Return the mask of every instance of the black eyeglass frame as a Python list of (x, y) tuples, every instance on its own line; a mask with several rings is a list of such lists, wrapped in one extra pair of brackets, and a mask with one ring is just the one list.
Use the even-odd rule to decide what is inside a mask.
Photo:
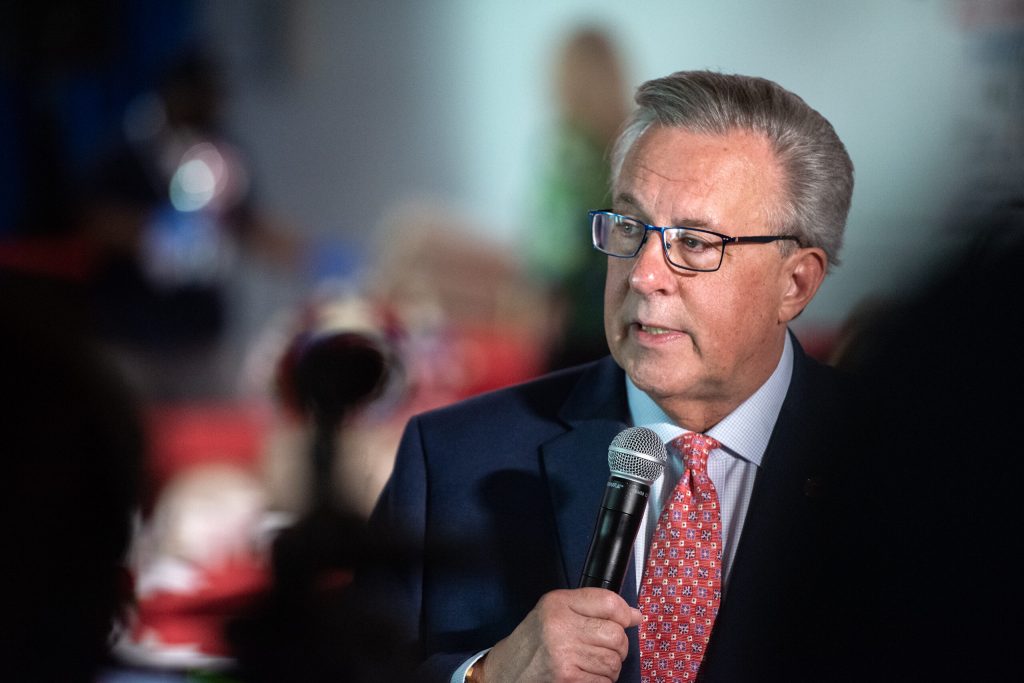
[[(660, 233), (662, 245), (669, 263), (678, 268), (696, 272), (713, 272), (719, 270), (724, 259), (726, 244), (740, 244), (744, 243), (765, 244), (783, 240), (791, 240), (801, 244), (798, 236), (790, 235), (731, 236), (705, 229), (682, 226), (655, 226), (647, 224), (637, 218), (617, 213), (608, 209), (588, 211), (588, 215), (591, 221), (592, 243), (595, 249), (607, 255), (618, 258), (635, 258), (647, 241), (648, 232), (655, 231)], [(714, 268), (702, 269), (677, 264), (672, 258), (665, 235), (665, 230), (683, 230), (711, 235), (722, 239), (718, 263)], [(596, 220), (597, 215), (602, 215), (632, 221), (644, 227), (645, 231), (643, 238), (633, 253), (629, 255), (611, 253), (598, 246), (596, 232)]]

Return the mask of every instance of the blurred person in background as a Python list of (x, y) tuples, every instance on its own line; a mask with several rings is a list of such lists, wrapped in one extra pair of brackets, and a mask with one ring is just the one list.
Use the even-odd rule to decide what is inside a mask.
[(226, 297), (240, 255), (256, 255), (277, 266), (289, 268), (298, 265), (299, 245), (290, 231), (257, 206), (248, 162), (222, 126), (223, 89), (216, 63), (198, 50), (184, 54), (167, 70), (157, 88), (137, 98), (125, 113), (124, 139), (98, 162), (85, 186), (83, 205), (84, 231), (96, 250), (97, 270), (93, 283), (98, 329), (149, 399), (174, 401), (228, 397), (233, 387), (231, 373), (236, 369), (225, 355), (224, 340), (231, 314)]
[[(296, 244), (254, 201), (248, 164), (222, 125), (223, 90), (215, 62), (174, 42), (191, 16), (187, 9), (97, 6), (60, 2), (0, 9), (0, 120), (7, 124), (0, 174), (0, 306), (4, 353), (14, 367), (3, 377), (3, 440), (12, 492), (4, 501), (14, 546), (25, 550), (5, 565), (3, 663), (17, 680), (92, 680), (102, 667), (104, 680), (172, 680), (230, 667), (232, 654), (220, 628), (267, 589), (267, 517), (276, 511), (256, 465), (266, 425), (241, 406), (190, 402), (222, 398), (233, 386), (221, 350), (232, 313), (226, 291), (241, 256), (254, 253), (285, 269), (296, 265)], [(139, 405), (122, 406), (114, 387), (89, 387), (89, 367), (113, 361), (127, 376)], [(118, 471), (127, 447), (114, 442), (106, 411), (127, 440), (138, 439), (136, 471)], [(124, 478), (134, 476), (130, 493), (142, 500), (140, 522), (129, 535)], [(117, 632), (112, 634), (114, 610), (133, 602)], [(124, 111), (121, 106), (159, 74), (163, 77)], [(123, 129), (123, 136), (113, 150), (106, 148), (108, 128)], [(375, 495), (386, 473), (358, 494)], [(75, 392), (84, 405), (72, 406), (64, 391)], [(144, 423), (147, 459), (141, 462)]]
[(50, 288), (9, 281), (0, 273), (0, 356), (5, 360), (0, 379), (0, 451), (3, 455), (4, 494), (0, 499), (5, 532), (5, 556), (0, 568), (0, 662), (5, 680), (90, 682), (109, 661), (109, 646), (130, 605), (132, 591), (126, 562), (133, 517), (137, 507), (144, 446), (143, 429), (134, 395), (79, 326), (58, 323), (66, 312), (63, 296), (54, 296)]
[(819, 670), (818, 680), (957, 680), (998, 681), (1018, 667), (1017, 647), (1022, 631), (1020, 615), (1024, 599), (1019, 580), (1023, 515), (1018, 499), (1022, 470), (1017, 426), (1020, 401), (1015, 399), (1024, 383), (1024, 307), (1010, 293), (1019, 290), (1024, 254), (1024, 197), (1018, 196), (984, 214), (951, 221), (960, 248), (934, 267), (918, 285), (858, 314), (835, 364), (862, 378), (864, 394), (853, 417), (863, 427), (852, 441), (842, 445), (847, 466), (861, 475), (840, 477), (831, 502), (829, 542), (823, 547), (823, 584), (805, 586), (819, 597), (821, 614), (841, 615), (841, 631), (821, 640), (819, 651), (840, 664)]
[[(591, 211), (593, 245), (607, 255), (604, 325), (612, 357), (416, 417), (406, 429), (393, 472), (370, 521), (374, 529), (408, 540), (425, 558), (365, 577), (364, 589), (377, 598), (380, 612), (400, 617), (421, 658), (416, 680), (444, 681), (677, 680), (739, 681), (790, 680), (801, 671), (809, 635), (827, 628), (828, 621), (808, 620), (815, 597), (804, 593), (826, 533), (822, 496), (845, 425), (847, 391), (842, 376), (805, 355), (787, 326), (810, 303), (839, 252), (853, 188), (853, 164), (831, 125), (796, 95), (765, 79), (705, 72), (681, 72), (640, 86), (636, 110), (615, 146), (611, 209)], [(577, 588), (608, 477), (607, 448), (615, 435), (629, 425), (648, 425), (674, 452), (662, 478), (658, 478), (620, 594), (600, 588)], [(699, 511), (714, 528), (701, 530), (702, 549), (671, 544), (699, 536), (675, 526)], [(706, 473), (692, 443), (709, 452)], [(690, 559), (687, 563), (662, 565), (662, 556)]]
[(587, 209), (609, 205), (609, 149), (628, 113), (628, 95), (620, 55), (610, 36), (599, 28), (582, 28), (572, 33), (561, 47), (554, 71), (554, 96), (558, 118), (546, 144), (536, 193), (538, 206), (528, 228), (528, 268), (546, 285), (553, 309), (552, 336), (546, 360), (547, 369), (556, 369), (598, 359), (608, 353), (601, 318), (601, 293), (604, 280), (604, 258), (593, 250), (581, 228)]

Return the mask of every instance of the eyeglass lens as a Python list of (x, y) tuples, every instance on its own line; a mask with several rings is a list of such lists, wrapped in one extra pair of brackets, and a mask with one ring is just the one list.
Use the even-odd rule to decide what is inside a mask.
[[(679, 267), (697, 270), (715, 270), (720, 264), (723, 248), (723, 242), (721, 238), (713, 234), (686, 228), (665, 228), (662, 232), (662, 238), (669, 261)], [(603, 252), (620, 257), (632, 257), (636, 255), (643, 243), (647, 229), (645, 225), (627, 217), (604, 213), (595, 213), (593, 219), (593, 235), (595, 246)]]

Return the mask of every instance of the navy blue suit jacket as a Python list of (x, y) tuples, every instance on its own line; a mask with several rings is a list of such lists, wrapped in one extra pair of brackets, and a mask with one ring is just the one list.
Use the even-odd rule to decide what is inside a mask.
[[(421, 561), (403, 563), (388, 577), (389, 595), (399, 602), (393, 607), (422, 655), (417, 680), (447, 681), (462, 661), (510, 634), (547, 590), (577, 587), (608, 476), (607, 449), (614, 436), (629, 424), (623, 371), (609, 358), (478, 397), (413, 418), (407, 426), (392, 474), (371, 520), (371, 529), (403, 531), (405, 539), (423, 553)], [(792, 382), (760, 468), (729, 581), (702, 671), (704, 681), (739, 681), (799, 677), (808, 628), (808, 609), (816, 597), (806, 593), (824, 523), (819, 507), (827, 492), (835, 429), (844, 413), (840, 380), (834, 371), (811, 360), (796, 343)], [(630, 628), (630, 653), (623, 665), (620, 681), (640, 681), (636, 628)], [(636, 605), (636, 579), (629, 570), (621, 595)]]

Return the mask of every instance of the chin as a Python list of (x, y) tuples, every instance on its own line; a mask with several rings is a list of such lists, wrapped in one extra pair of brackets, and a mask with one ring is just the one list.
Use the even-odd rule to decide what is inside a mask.
[(678, 398), (686, 395), (690, 392), (690, 387), (689, 383), (673, 378), (658, 377), (648, 382), (642, 378), (633, 378), (634, 384), (652, 398), (656, 400)]
[(655, 357), (650, 354), (630, 354), (620, 362), (625, 371), (635, 385), (640, 389), (653, 397), (662, 397), (678, 395), (684, 393), (689, 384), (686, 377), (680, 375), (679, 363), (667, 359)]

